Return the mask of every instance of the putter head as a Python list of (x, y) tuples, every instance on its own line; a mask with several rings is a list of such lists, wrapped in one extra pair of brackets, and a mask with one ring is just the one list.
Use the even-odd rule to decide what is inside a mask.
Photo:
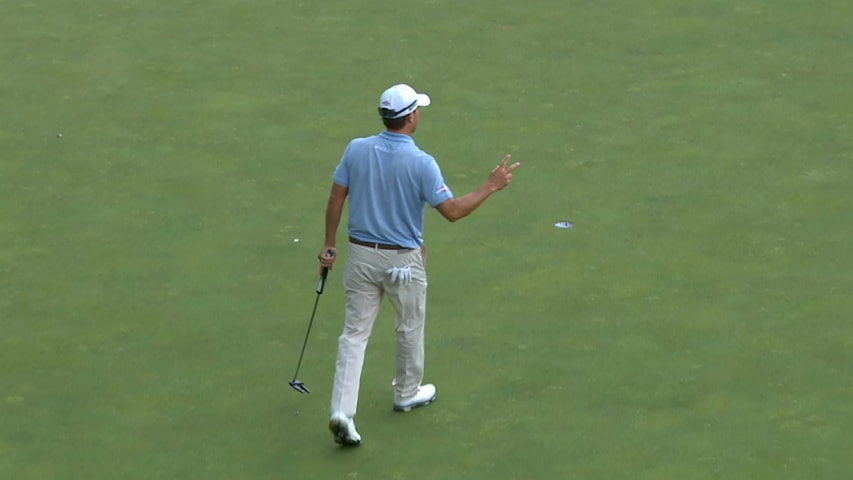
[(295, 379), (290, 381), (289, 380), (289, 385), (294, 389), (300, 393), (307, 394), (311, 393), (310, 392), (310, 391), (305, 385), (303, 382)]

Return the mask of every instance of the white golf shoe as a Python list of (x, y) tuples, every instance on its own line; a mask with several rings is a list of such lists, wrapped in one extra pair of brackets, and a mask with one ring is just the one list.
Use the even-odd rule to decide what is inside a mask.
[(436, 397), (436, 389), (434, 385), (430, 384), (426, 384), (418, 387), (415, 395), (408, 399), (400, 402), (395, 402), (394, 407), (394, 411), (403, 412), (408, 412), (415, 408), (427, 405), (433, 402)]
[(354, 420), (340, 412), (336, 412), (332, 416), (329, 423), (329, 428), (333, 435), (335, 443), (347, 446), (355, 446), (361, 444), (361, 437), (355, 427)]

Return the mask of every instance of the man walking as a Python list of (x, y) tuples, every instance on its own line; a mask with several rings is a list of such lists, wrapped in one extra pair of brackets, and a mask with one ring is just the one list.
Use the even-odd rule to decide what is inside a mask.
[(396, 312), (396, 373), (393, 382), (394, 410), (404, 412), (431, 403), (436, 397), (435, 385), (422, 384), (424, 368), (424, 330), (426, 310), (427, 278), (425, 267), (426, 251), (422, 238), (426, 205), (436, 208), (451, 223), (472, 213), (493, 193), (506, 187), (519, 163), (506, 166), (511, 156), (507, 154), (481, 187), (464, 196), (455, 198), (446, 183), (434, 158), (417, 147), (412, 137), (419, 124), (421, 108), (430, 105), (430, 98), (407, 85), (399, 84), (387, 89), (380, 97), (379, 112), (386, 130), (374, 136), (351, 140), (335, 171), (325, 218), (325, 243), (318, 257), (322, 267), (332, 268), (337, 257), (336, 237), (345, 202), (349, 196), (348, 240), (349, 254), (343, 278), (347, 297), (345, 323), (339, 342), (332, 395), (330, 428), (337, 444), (358, 445), (361, 441), (353, 420), (356, 413), (361, 374), (367, 343), (384, 296), (388, 297)]

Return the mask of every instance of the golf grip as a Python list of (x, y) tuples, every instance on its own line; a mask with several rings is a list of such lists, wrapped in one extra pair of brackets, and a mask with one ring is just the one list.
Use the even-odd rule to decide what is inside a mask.
[[(318, 295), (323, 293), (324, 288), (329, 269), (328, 267), (324, 267), (321, 271), (320, 278), (316, 291)], [(326, 253), (326, 258), (331, 258), (335, 256), (335, 251), (329, 248)]]
[(318, 295), (323, 293), (324, 288), (329, 269), (324, 267), (321, 272), (320, 279), (317, 287), (316, 292)]

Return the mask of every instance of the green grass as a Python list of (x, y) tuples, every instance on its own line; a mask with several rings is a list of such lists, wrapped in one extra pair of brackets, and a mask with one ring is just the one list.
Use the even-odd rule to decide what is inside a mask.
[[(837, 0), (805, 2), (786, 0), (449, 2), (93, 1), (0, 4), (0, 426), (0, 478), (29, 479), (331, 479), (845, 479), (853, 469), (853, 329), (850, 325), (853, 221), (853, 44), (848, 33), (853, 4)], [(405, 415), (392, 413), (393, 311), (383, 308), (368, 353), (357, 422), (365, 444), (349, 451), (335, 447), (325, 425), (344, 297), (336, 269), (321, 300), (300, 376), (314, 393), (302, 397), (288, 387), (312, 306), (326, 200), (333, 170), (348, 139), (381, 130), (373, 108), (382, 89), (401, 80), (433, 95), (415, 140), (438, 160), (455, 194), (475, 188), (506, 152), (523, 163), (512, 185), (458, 225), (428, 214), (430, 291), (426, 380), (437, 384), (440, 396), (434, 406)], [(576, 223), (569, 231), (552, 227), (562, 219)]]

